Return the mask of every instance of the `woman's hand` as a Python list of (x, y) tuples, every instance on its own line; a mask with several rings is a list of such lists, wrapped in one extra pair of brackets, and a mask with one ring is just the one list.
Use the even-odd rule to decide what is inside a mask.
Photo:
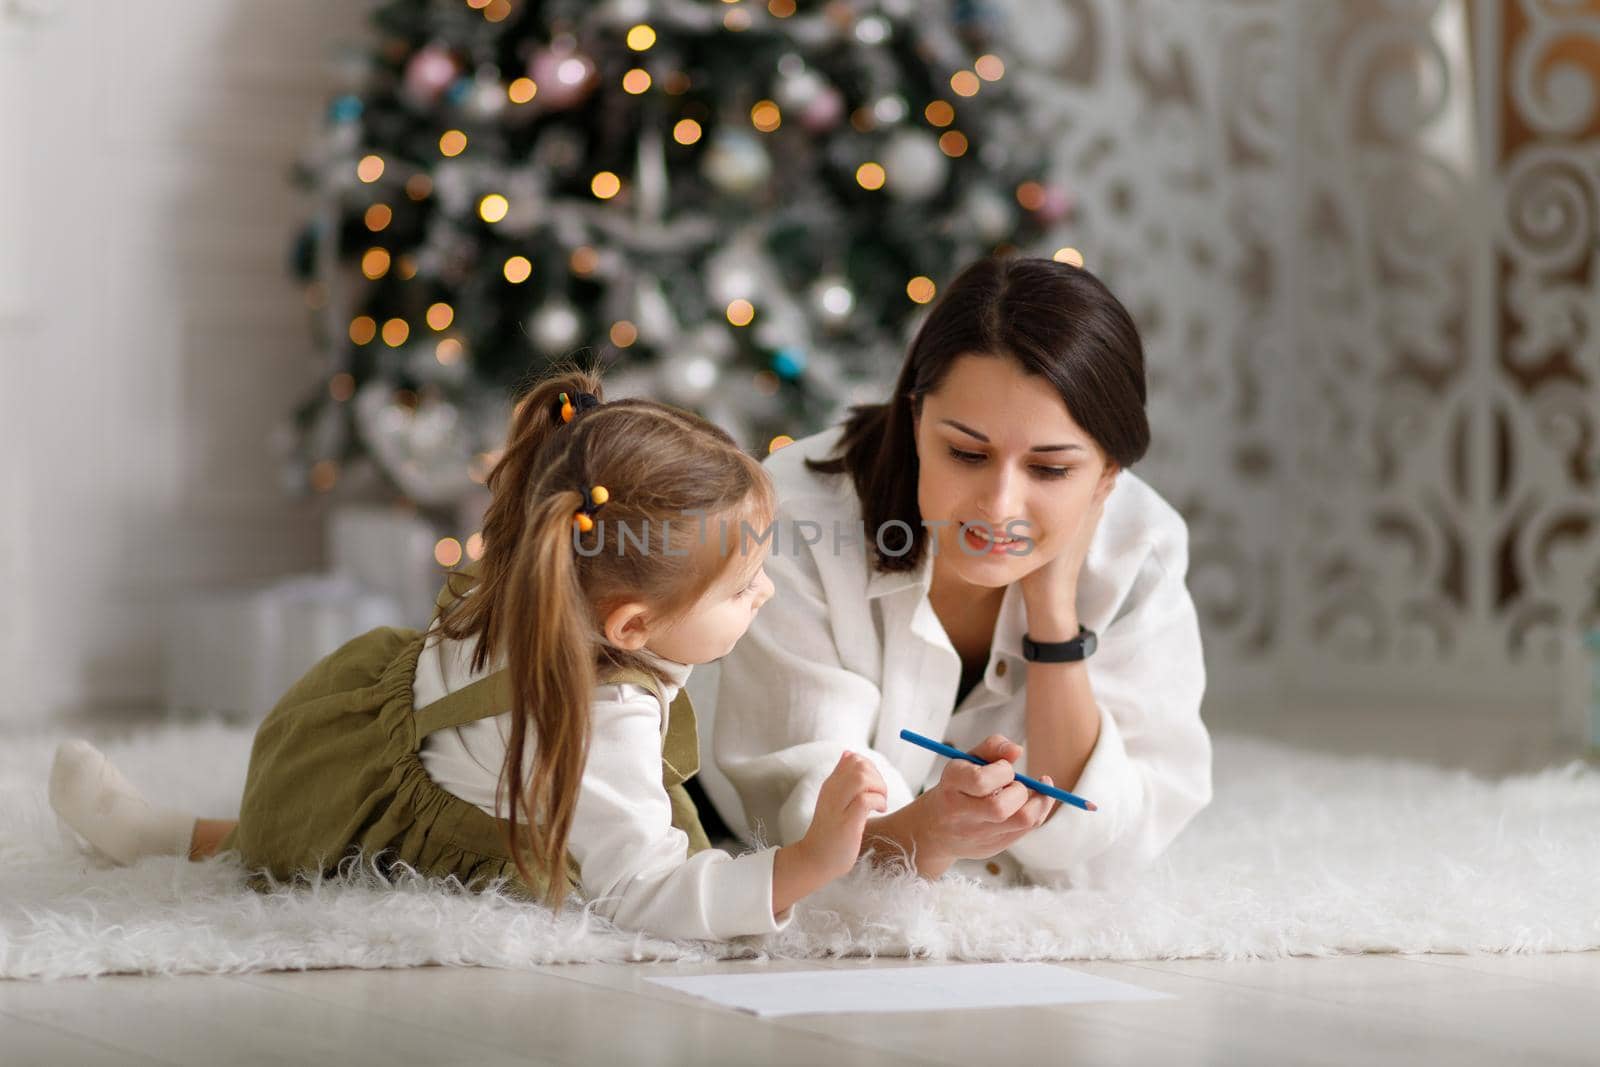
[(939, 877), (956, 859), (984, 859), (999, 853), (1047, 819), (1057, 803), (1042, 794), (1034, 794), (1015, 780), (1014, 762), (1022, 757), (1022, 748), (1001, 735), (990, 736), (972, 752), (989, 763), (985, 767), (954, 759), (946, 765), (938, 783), (900, 811), (875, 822), (870, 835), (910, 854), (918, 872), (928, 877)]
[(1117, 470), (1108, 466), (1066, 546), (1053, 559), (1020, 579), (1030, 635), (1036, 641), (1065, 641), (1077, 636), (1076, 597), (1079, 577), (1089, 549), (1102, 517), (1106, 501), (1115, 485)]
[(811, 824), (801, 841), (779, 849), (774, 861), (773, 890), (773, 912), (777, 916), (802, 897), (850, 871), (859, 858), (864, 829), (869, 815), (887, 809), (887, 786), (870, 758), (847, 751), (822, 785)]

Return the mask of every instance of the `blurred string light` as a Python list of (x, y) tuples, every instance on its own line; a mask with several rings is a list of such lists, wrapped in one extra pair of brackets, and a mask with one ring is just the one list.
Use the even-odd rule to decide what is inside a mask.
[(393, 214), (392, 209), (385, 204), (375, 203), (368, 207), (364, 214), (364, 223), (371, 232), (380, 232), (386, 228), (392, 220)]
[(919, 275), (909, 280), (906, 286), (907, 296), (914, 302), (918, 304), (925, 304), (931, 301), (936, 293), (935, 283), (928, 277)]
[(444, 537), (437, 542), (434, 549), (434, 558), (439, 565), (445, 567), (453, 567), (459, 564), (463, 556), (463, 549), (461, 543), (454, 537)]
[(388, 273), (391, 263), (390, 252), (380, 247), (374, 247), (367, 250), (362, 257), (361, 268), (364, 275), (370, 280), (376, 280)]
[(1057, 250), (1051, 257), (1056, 261), (1078, 268), (1082, 268), (1085, 261), (1083, 255), (1078, 249), (1070, 247), (1064, 247)]
[(333, 460), (322, 460), (313, 465), (308, 472), (308, 480), (311, 487), (319, 493), (325, 493), (332, 490), (337, 483), (338, 475), (338, 466)]
[(359, 180), (369, 184), (378, 181), (383, 175), (385, 168), (384, 160), (380, 156), (373, 154), (365, 155), (358, 163), (356, 170)]
[(610, 200), (620, 192), (622, 183), (620, 179), (615, 173), (608, 171), (601, 171), (596, 173), (591, 181), (591, 190), (596, 197), (602, 200)]
[(459, 129), (451, 129), (444, 132), (439, 138), (439, 149), (442, 155), (448, 158), (452, 158), (461, 154), (466, 148), (468, 141), (467, 135)]
[(886, 172), (880, 163), (870, 161), (861, 164), (856, 171), (856, 180), (862, 188), (871, 191), (879, 190), (884, 186), (886, 179)]
[(952, 91), (963, 97), (971, 97), (977, 94), (981, 87), (981, 82), (977, 74), (968, 70), (961, 70), (952, 75), (950, 82)]
[(673, 129), (673, 137), (678, 144), (686, 146), (693, 145), (701, 139), (703, 131), (701, 125), (695, 120), (686, 118), (677, 122)]
[(726, 319), (733, 325), (737, 327), (748, 326), (755, 316), (754, 308), (750, 301), (741, 298), (731, 301), (726, 307)]
[(527, 257), (520, 255), (514, 255), (505, 260), (503, 268), (503, 274), (507, 281), (517, 285), (525, 282), (532, 276), (532, 263)]
[(516, 78), (507, 86), (507, 96), (511, 103), (521, 105), (532, 101), (537, 93), (537, 85), (532, 79), (524, 76)]
[(761, 100), (754, 105), (751, 110), (751, 122), (758, 131), (765, 133), (777, 130), (781, 124), (781, 113), (776, 103), (770, 100)]
[(448, 337), (440, 340), (435, 348), (435, 359), (442, 366), (453, 366), (460, 362), (464, 354), (464, 346), (458, 338)]
[(632, 95), (640, 95), (647, 91), (652, 84), (652, 80), (648, 72), (641, 68), (633, 68), (626, 72), (622, 80), (622, 85), (625, 91)]
[(454, 319), (454, 311), (450, 304), (443, 302), (436, 302), (427, 309), (425, 316), (426, 321), (430, 328), (436, 331), (443, 331), (451, 325)]
[(377, 334), (377, 325), (375, 319), (367, 315), (361, 315), (352, 320), (348, 332), (350, 340), (357, 345), (366, 345), (373, 341)]
[(934, 100), (928, 104), (924, 110), (924, 115), (929, 124), (941, 128), (949, 126), (954, 120), (955, 116), (954, 108), (949, 102), (942, 100)]
[(985, 81), (992, 82), (998, 81), (1004, 76), (1005, 68), (1003, 61), (997, 56), (990, 54), (985, 54), (977, 59), (974, 64), (974, 70), (978, 77)]
[(632, 51), (641, 52), (649, 50), (656, 42), (656, 34), (652, 27), (646, 24), (639, 24), (630, 28), (626, 36), (627, 45)]
[(500, 222), (506, 215), (509, 209), (509, 202), (505, 196), (496, 193), (484, 196), (480, 201), (478, 207), (478, 213), (483, 220), (492, 224)]

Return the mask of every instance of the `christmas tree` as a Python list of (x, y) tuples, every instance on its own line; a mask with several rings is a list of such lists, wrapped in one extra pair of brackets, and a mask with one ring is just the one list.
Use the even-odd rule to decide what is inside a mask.
[(964, 262), (997, 247), (1050, 251), (1047, 230), (1067, 214), (1066, 194), (1040, 179), (1042, 152), (1007, 84), (984, 7), (895, 0), (693, 2), (688, 0), (390, 0), (374, 13), (380, 40), (350, 91), (331, 102), (324, 132), (301, 168), (321, 207), (295, 247), (329, 360), (324, 381), (296, 415), (291, 475), (300, 485), (324, 491), (361, 465), (442, 518), (484, 480), (503, 432), (507, 396), (545, 363), (587, 355), (607, 365), (611, 395), (643, 394), (698, 409), (759, 449), (820, 427), (891, 380), (919, 311)]

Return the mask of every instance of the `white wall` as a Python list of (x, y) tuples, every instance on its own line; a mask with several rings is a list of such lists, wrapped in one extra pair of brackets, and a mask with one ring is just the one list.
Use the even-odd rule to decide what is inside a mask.
[(160, 697), (160, 626), (174, 599), (190, 587), (264, 579), (317, 565), (322, 517), (313, 503), (285, 500), (267, 441), (271, 431), (315, 377), (303, 296), (286, 275), (286, 248), (306, 205), (287, 179), (295, 153), (308, 138), (332, 88), (330, 57), (336, 42), (364, 41), (365, 4), (349, 0), (102, 0), (41, 6), (47, 17), (26, 21), (0, 4), (0, 576), (8, 603), (0, 621), (0, 721), (26, 722), (78, 711), (116, 711), (151, 706)]

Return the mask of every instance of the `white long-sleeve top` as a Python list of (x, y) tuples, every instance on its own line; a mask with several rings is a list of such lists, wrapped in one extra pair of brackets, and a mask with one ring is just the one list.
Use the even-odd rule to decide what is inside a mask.
[[(668, 725), (665, 708), (647, 688), (631, 684), (598, 685), (591, 706), (591, 737), (569, 839), (569, 851), (580, 866), (581, 890), (597, 912), (621, 926), (672, 937), (714, 939), (775, 932), (787, 925), (788, 915), (776, 920), (772, 911), (773, 848), (735, 856), (712, 848), (689, 856), (687, 834), (672, 825), (671, 802), (662, 782), (662, 744)], [(496, 817), (500, 776), (509, 744), (512, 717), (507, 713), (435, 732), (422, 741), (418, 758), (438, 786)], [(471, 643), (442, 639), (436, 630), (423, 647), (413, 684), (417, 710), (494, 672), (495, 664), (476, 674), (471, 671)], [(652, 661), (663, 681), (665, 702), (668, 706), (686, 681), (691, 668), (656, 657)], [(531, 735), (526, 742), (530, 761), (537, 744)]]
[[(903, 727), (969, 750), (995, 732), (1025, 744), (1027, 664), (1020, 648), (1027, 621), (1019, 584), (1006, 589), (983, 680), (955, 707), (963, 665), (930, 604), (931, 549), (918, 572), (880, 573), (871, 567), (869, 541), (855, 540), (862, 516), (851, 478), (812, 473), (802, 461), (832, 455), (841, 432), (836, 428), (791, 444), (766, 459), (779, 496), (777, 542), (765, 567), (777, 590), (733, 652), (723, 660), (715, 699), (713, 757), (720, 780), (706, 783), (723, 808), (734, 793), (744, 810), (722, 812), (747, 837), (792, 841), (805, 832), (822, 783), (844, 750), (866, 752), (887, 782), (890, 812), (938, 780), (946, 760), (897, 738)], [(1077, 783), (1062, 785), (1098, 804), (1094, 814), (1064, 806), (992, 863), (962, 869), (1061, 885), (1102, 885), (1158, 856), (1211, 797), (1211, 747), (1199, 713), (1205, 677), (1197, 618), (1185, 585), (1187, 530), (1181, 516), (1148, 485), (1125, 470), (1118, 477), (1079, 577), (1080, 622), (1099, 635), (1099, 648), (1086, 664), (1100, 714), (1099, 739)], [(885, 544), (901, 545), (901, 532), (888, 531)]]

